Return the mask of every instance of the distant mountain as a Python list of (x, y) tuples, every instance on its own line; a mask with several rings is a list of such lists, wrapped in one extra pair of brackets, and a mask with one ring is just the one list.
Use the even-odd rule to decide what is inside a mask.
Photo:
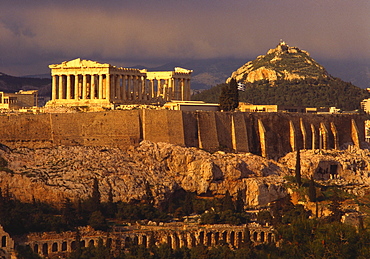
[(274, 85), (281, 80), (289, 81), (296, 80), (306, 80), (310, 79), (317, 80), (320, 78), (327, 79), (331, 77), (325, 69), (324, 67), (317, 63), (314, 59), (310, 57), (309, 53), (296, 47), (290, 47), (284, 42), (280, 42), (277, 47), (268, 51), (266, 55), (259, 56), (254, 60), (248, 62), (236, 70), (226, 81), (227, 83), (231, 78), (235, 78), (238, 82), (245, 83), (253, 83), (259, 81), (265, 80), (269, 81), (270, 85)]
[(44, 74), (30, 75), (26, 75), (21, 77), (30, 78), (34, 78), (47, 79), (45, 78), (51, 79), (51, 74), (49, 73), (48, 74)]
[[(259, 56), (255, 59), (246, 63), (234, 71), (226, 81), (227, 82), (232, 78), (245, 85), (245, 91), (240, 93), (240, 100), (246, 102), (257, 104), (270, 104), (319, 107), (322, 106), (334, 106), (346, 110), (351, 110), (358, 109), (361, 101), (366, 98), (370, 97), (369, 93), (365, 90), (344, 81), (329, 74), (326, 69), (312, 58), (308, 52), (295, 47), (290, 47), (284, 42), (280, 42), (275, 49), (271, 49), (264, 55)], [(217, 102), (221, 91), (222, 83), (193, 97), (194, 100), (202, 100), (210, 102)]]
[[(182, 67), (193, 70), (191, 85), (192, 89), (208, 89), (214, 86), (225, 82), (230, 75), (244, 64), (246, 60), (252, 60), (252, 58), (245, 57), (247, 58), (223, 58), (215, 59), (193, 60), (174, 62), (167, 63), (161, 66), (148, 68), (141, 66), (134, 66), (141, 69), (146, 68), (150, 71), (172, 70), (175, 67)], [(324, 65), (326, 72), (334, 77), (338, 77), (347, 82), (350, 82), (355, 85), (362, 88), (370, 87), (370, 62), (346, 61), (340, 61), (322, 60), (320, 66)]]
[(50, 96), (51, 94), (51, 79), (49, 78), (38, 78), (20, 77), (16, 77), (12, 76), (2, 73), (0, 73), (0, 91), (6, 92), (8, 93), (12, 93), (16, 92), (20, 90), (39, 90), (39, 95), (42, 96)]

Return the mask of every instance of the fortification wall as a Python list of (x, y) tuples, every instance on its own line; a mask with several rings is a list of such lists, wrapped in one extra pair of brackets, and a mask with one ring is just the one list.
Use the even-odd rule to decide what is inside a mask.
[(68, 113), (29, 115), (0, 116), (0, 142), (12, 148), (23, 146), (33, 148), (60, 145), (112, 146), (125, 147), (138, 144), (143, 139), (155, 142), (166, 142), (184, 146), (201, 148), (209, 151), (224, 150), (228, 151), (249, 152), (268, 157), (275, 158), (297, 149), (339, 149), (347, 144), (352, 143), (359, 147), (364, 139), (364, 117), (357, 115), (336, 114), (332, 115), (326, 115), (291, 113), (268, 113), (216, 112), (190, 112), (163, 110), (133, 110), (131, 111), (117, 111), (86, 113)]
[(172, 111), (170, 112), (166, 110), (142, 110), (141, 115), (141, 120), (143, 136), (143, 139), (148, 140), (154, 142), (165, 142), (180, 145), (185, 145), (184, 129), (183, 119), (183, 115), (181, 111)]

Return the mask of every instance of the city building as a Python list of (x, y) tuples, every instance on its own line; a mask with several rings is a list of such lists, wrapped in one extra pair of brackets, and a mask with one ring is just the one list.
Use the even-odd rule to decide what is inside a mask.
[(318, 108), (314, 107), (296, 106), (278, 105), (257, 105), (248, 103), (240, 102), (239, 105), (238, 110), (244, 112), (288, 112), (309, 113), (335, 113), (340, 111), (334, 107), (322, 107)]
[(167, 102), (164, 106), (164, 108), (171, 110), (193, 111), (218, 111), (220, 110), (220, 106), (219, 104), (211, 103), (206, 103), (202, 101), (173, 101), (171, 102)]
[(366, 113), (370, 113), (370, 98), (368, 99), (364, 99), (360, 104), (362, 110)]
[(20, 90), (19, 92), (13, 93), (8, 93), (0, 92), (0, 109), (14, 110), (18, 110), (24, 108), (30, 108), (37, 107), (38, 105), (38, 90)]

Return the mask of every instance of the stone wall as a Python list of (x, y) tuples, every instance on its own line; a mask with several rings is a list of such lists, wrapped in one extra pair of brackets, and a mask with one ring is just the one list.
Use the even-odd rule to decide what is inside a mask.
[(14, 241), (7, 232), (6, 233), (1, 225), (0, 226), (0, 258), (3, 259), (11, 259), (16, 258), (15, 256), (14, 245), (15, 245)]
[[(242, 243), (249, 238), (255, 245), (272, 243), (276, 242), (275, 230), (270, 226), (262, 226), (256, 223), (238, 226), (225, 224), (211, 225), (185, 224), (178, 223), (163, 223), (159, 226), (137, 225), (136, 226), (114, 227), (111, 232), (96, 231), (90, 227), (80, 227), (79, 230), (80, 247), (97, 246), (100, 239), (111, 248), (113, 253), (118, 253), (122, 250), (126, 249), (133, 245), (142, 245), (146, 247), (153, 245), (159, 246), (162, 244), (168, 244), (171, 248), (176, 249), (183, 247), (191, 248), (199, 245), (203, 245), (209, 247), (223, 243), (227, 243), (231, 249), (235, 249), (240, 248)], [(60, 233), (53, 232), (33, 233), (16, 238), (17, 245), (29, 246), (35, 252), (47, 258), (59, 255), (66, 255), (76, 249), (77, 245), (77, 233), (69, 231)]]
[(12, 148), (23, 146), (32, 148), (62, 145), (109, 146), (126, 147), (137, 144), (142, 140), (149, 140), (153, 142), (166, 142), (183, 146), (196, 147), (210, 151), (223, 150), (228, 151), (249, 152), (271, 158), (279, 157), (298, 148), (313, 149), (338, 149), (347, 144), (353, 144), (359, 147), (364, 139), (364, 118), (359, 115), (338, 114), (328, 115), (293, 113), (272, 113), (190, 112), (163, 110), (132, 110), (130, 111), (118, 111), (83, 113), (62, 113), (31, 115), (0, 116), (0, 142)]

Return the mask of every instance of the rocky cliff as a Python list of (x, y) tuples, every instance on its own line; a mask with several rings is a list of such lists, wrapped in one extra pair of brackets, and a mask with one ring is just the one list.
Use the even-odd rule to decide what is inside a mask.
[[(238, 190), (243, 192), (246, 205), (251, 206), (265, 205), (270, 202), (286, 196), (289, 191), (284, 176), (293, 175), (295, 164), (295, 153), (290, 153), (277, 162), (248, 153), (237, 154), (218, 152), (212, 154), (195, 148), (187, 148), (164, 143), (154, 143), (147, 141), (142, 141), (139, 146), (131, 148), (125, 151), (117, 148), (86, 147), (78, 146), (61, 146), (53, 148), (33, 149), (19, 148), (11, 151), (6, 149), (0, 151), (2, 158), (0, 176), (0, 185), (2, 189), (7, 188), (14, 196), (23, 201), (40, 200), (58, 205), (66, 197), (74, 200), (78, 198), (84, 199), (91, 195), (94, 178), (98, 179), (102, 200), (107, 200), (110, 188), (113, 193), (115, 201), (145, 200), (153, 196), (157, 205), (162, 202), (176, 190), (181, 189), (199, 194), (223, 195), (228, 191), (235, 197)], [(359, 195), (363, 195), (370, 184), (369, 170), (370, 160), (370, 152), (366, 150), (355, 150), (351, 149), (343, 151), (327, 151), (320, 153), (308, 150), (302, 152), (301, 156), (303, 177), (309, 177), (313, 174), (318, 181), (334, 181), (345, 188), (350, 192)]]
[[(93, 179), (98, 178), (102, 200), (107, 200), (109, 190), (112, 189), (115, 201), (144, 200), (148, 197), (153, 196), (157, 204), (165, 200), (171, 193), (180, 188), (184, 190), (201, 194), (208, 192), (214, 195), (220, 195), (225, 194), (227, 190), (234, 196), (238, 190), (243, 190), (246, 195), (246, 204), (256, 205), (269, 202), (274, 199), (285, 196), (285, 190), (281, 188), (282, 176), (289, 174), (288, 170), (275, 162), (252, 154), (234, 154), (216, 153), (212, 154), (195, 148), (186, 148), (163, 143), (155, 144), (144, 140), (139, 146), (125, 151), (115, 148), (84, 147), (78, 146), (73, 147), (61, 146), (53, 148), (33, 149), (19, 148), (12, 151), (1, 151), (1, 155), (7, 162), (0, 173), (0, 188), (7, 188), (18, 198), (24, 201), (40, 200), (52, 203), (58, 203), (67, 197), (73, 200), (77, 198), (87, 198), (92, 192)], [(259, 193), (263, 193), (263, 198), (259, 197)]]
[(227, 84), (231, 78), (235, 78), (238, 82), (247, 83), (253, 83), (257, 81), (266, 80), (272, 82), (279, 80), (287, 80), (318, 79), (319, 77), (326, 78), (330, 76), (322, 65), (318, 64), (313, 58), (311, 58), (309, 53), (296, 47), (291, 47), (284, 42), (280, 42), (277, 47), (268, 51), (266, 55), (259, 56), (254, 60), (248, 62), (238, 69), (227, 79)]

